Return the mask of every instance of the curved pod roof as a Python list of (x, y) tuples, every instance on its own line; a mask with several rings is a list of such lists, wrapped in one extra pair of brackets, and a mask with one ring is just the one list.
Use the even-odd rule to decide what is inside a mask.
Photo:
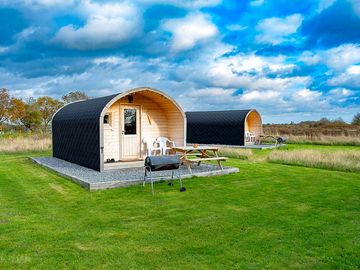
[(140, 87), (125, 91), (120, 93), (102, 97), (87, 100), (77, 101), (66, 105), (57, 111), (53, 117), (53, 121), (65, 120), (76, 119), (90, 119), (102, 117), (105, 115), (107, 109), (114, 103), (118, 100), (126, 96), (137, 92), (146, 91), (150, 91), (156, 93), (165, 97), (174, 103), (184, 117), (186, 117), (185, 113), (182, 109), (180, 105), (172, 98), (165, 93), (159, 90), (149, 87)]
[(52, 122), (53, 148), (53, 156), (90, 168), (100, 171), (102, 170), (102, 150), (103, 145), (102, 138), (102, 120), (108, 108), (118, 100), (128, 95), (144, 91), (148, 91), (159, 94), (169, 100), (174, 104), (186, 120), (186, 115), (178, 103), (173, 99), (162, 91), (148, 87), (140, 87), (120, 93), (103, 97), (70, 103), (59, 110), (54, 116)]
[(190, 143), (210, 144), (229, 145), (244, 145), (245, 122), (248, 116), (253, 112), (258, 114), (261, 123), (260, 113), (253, 109), (249, 109), (247, 110), (238, 110), (216, 111), (208, 111), (186, 112), (187, 120), (187, 142)]

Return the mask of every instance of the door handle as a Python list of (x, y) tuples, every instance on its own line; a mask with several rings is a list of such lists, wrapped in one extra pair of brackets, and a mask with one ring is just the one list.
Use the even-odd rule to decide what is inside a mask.
[(122, 135), (124, 135), (125, 131), (123, 129), (122, 131)]

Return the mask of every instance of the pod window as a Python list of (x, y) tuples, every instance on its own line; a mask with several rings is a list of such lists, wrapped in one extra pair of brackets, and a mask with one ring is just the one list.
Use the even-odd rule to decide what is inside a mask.
[(102, 122), (106, 125), (111, 125), (112, 123), (111, 119), (112, 121), (111, 113), (108, 113), (104, 115), (104, 122)]

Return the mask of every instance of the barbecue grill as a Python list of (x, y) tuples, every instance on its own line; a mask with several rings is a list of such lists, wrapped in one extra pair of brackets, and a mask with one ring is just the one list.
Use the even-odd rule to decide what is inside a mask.
[(287, 138), (283, 137), (277, 137), (276, 139), (277, 143), (282, 144), (280, 143), (285, 143), (287, 140)]
[(148, 174), (149, 173), (152, 191), (153, 195), (154, 193), (153, 182), (152, 172), (161, 171), (172, 170), (171, 179), (172, 181), (174, 177), (174, 171), (177, 171), (180, 184), (180, 191), (183, 192), (187, 189), (186, 188), (182, 186), (182, 182), (179, 169), (181, 161), (180, 160), (179, 156), (174, 155), (172, 156), (166, 155), (168, 156), (150, 156), (146, 157), (145, 162), (145, 171), (143, 185), (144, 187), (146, 182)]

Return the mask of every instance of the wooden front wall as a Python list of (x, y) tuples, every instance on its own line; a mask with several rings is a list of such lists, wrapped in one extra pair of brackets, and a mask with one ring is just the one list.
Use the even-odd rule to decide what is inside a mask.
[(257, 140), (258, 138), (258, 136), (262, 134), (262, 121), (260, 116), (258, 112), (254, 111), (251, 111), (248, 115), (245, 122), (245, 131), (251, 132), (255, 134), (256, 138)]
[[(185, 124), (184, 117), (173, 102), (159, 94), (146, 90), (144, 91), (133, 93), (133, 101), (130, 105), (139, 105), (141, 109), (140, 121), (141, 123), (141, 133), (140, 138), (149, 137), (155, 138), (161, 136), (168, 137), (169, 139), (175, 141), (176, 146), (183, 146), (185, 141), (184, 132), (185, 134)], [(113, 158), (118, 161), (120, 157), (121, 130), (120, 125), (120, 104), (130, 104), (128, 101), (128, 97), (126, 96), (113, 104), (108, 110), (111, 114), (111, 125), (104, 124), (104, 161)], [(145, 157), (145, 146), (141, 141), (141, 153), (142, 157)]]

